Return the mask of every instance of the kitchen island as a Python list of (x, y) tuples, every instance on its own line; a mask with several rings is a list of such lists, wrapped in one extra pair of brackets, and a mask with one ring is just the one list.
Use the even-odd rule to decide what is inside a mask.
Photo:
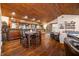
[(23, 47), (28, 47), (26, 48), (30, 47), (29, 48), (33, 46), (39, 46), (41, 43), (41, 34), (38, 32), (26, 32), (22, 34), (21, 37), (20, 42)]

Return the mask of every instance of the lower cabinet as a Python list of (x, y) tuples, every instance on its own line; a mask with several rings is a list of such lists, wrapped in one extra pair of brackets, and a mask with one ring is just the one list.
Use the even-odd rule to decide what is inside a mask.
[(9, 30), (8, 35), (8, 40), (11, 40), (20, 39), (20, 34), (19, 30)]

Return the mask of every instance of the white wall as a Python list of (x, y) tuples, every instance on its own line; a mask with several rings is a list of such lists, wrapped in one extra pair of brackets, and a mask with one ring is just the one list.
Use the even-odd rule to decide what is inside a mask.
[[(59, 31), (63, 30), (61, 31), (70, 30), (72, 29), (59, 29), (60, 26), (59, 25), (61, 24), (65, 26), (65, 22), (64, 24), (65, 21), (69, 22), (73, 21), (72, 20), (76, 22), (75, 27), (76, 25), (75, 30), (75, 31), (79, 31), (79, 15), (62, 15), (60, 16), (56, 19), (55, 19), (48, 23), (46, 24), (48, 25), (52, 23), (58, 23), (53, 26), (56, 27)], [(53, 30), (53, 27), (52, 28)]]
[(76, 22), (75, 27), (75, 29), (60, 29), (60, 31), (63, 30), (63, 31), (68, 30), (79, 31), (79, 15), (60, 15), (62, 16), (58, 17), (58, 24), (63, 24), (65, 26), (64, 24), (66, 24), (63, 22), (67, 21), (68, 22), (75, 21)]
[(52, 29), (52, 32), (59, 32), (58, 21), (58, 19), (55, 19), (47, 23), (47, 25), (52, 24), (52, 28), (51, 26)]
[(60, 33), (60, 43), (64, 43), (64, 39), (66, 36), (66, 32), (64, 35), (63, 32), (66, 31), (70, 31), (68, 30), (73, 31), (79, 31), (79, 15), (60, 15), (62, 16), (58, 17), (58, 25), (62, 24), (62, 26), (63, 24), (65, 28), (65, 21), (69, 23), (72, 21), (76, 22), (75, 23), (75, 29), (64, 29), (66, 28), (62, 29), (59, 29)]
[[(46, 25), (49, 25), (51, 23), (58, 23), (53, 26), (52, 27), (52, 31), (55, 31), (53, 32), (57, 31), (61, 33), (60, 36), (60, 43), (64, 43), (64, 37), (67, 35), (64, 33), (62, 33), (66, 30), (79, 31), (79, 15), (62, 15), (60, 16), (56, 19), (53, 21), (53, 20)], [(76, 22), (75, 27), (75, 29), (64, 29), (66, 28), (62, 29), (59, 28), (61, 23), (65, 28), (65, 21), (69, 22), (74, 21)]]
[(59, 29), (58, 24), (52, 24), (52, 32), (59, 32)]

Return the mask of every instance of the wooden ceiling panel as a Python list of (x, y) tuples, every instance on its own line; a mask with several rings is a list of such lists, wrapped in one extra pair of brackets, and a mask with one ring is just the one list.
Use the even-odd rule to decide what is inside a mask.
[(41, 21), (43, 23), (44, 21), (44, 23), (47, 22), (48, 22), (63, 14), (79, 14), (79, 4), (74, 3), (76, 4), (71, 3), (73, 4), (69, 3), (62, 3), (64, 4), (60, 3), (62, 4), (56, 3), (50, 3), (52, 4), (48, 3), (5, 3), (7, 4), (3, 3), (5, 4), (1, 4), (2, 10), (2, 15), (11, 17), (11, 13), (14, 12), (16, 12), (15, 18), (22, 19), (24, 18), (23, 17), (27, 15), (29, 18), (27, 19), (23, 19), (25, 20), (31, 21), (32, 18), (36, 18), (36, 19)]
[(79, 13), (76, 13), (77, 10), (76, 7), (77, 9), (79, 4), (75, 3), (67, 3), (65, 4), (59, 4), (60, 9), (63, 14), (79, 14)]

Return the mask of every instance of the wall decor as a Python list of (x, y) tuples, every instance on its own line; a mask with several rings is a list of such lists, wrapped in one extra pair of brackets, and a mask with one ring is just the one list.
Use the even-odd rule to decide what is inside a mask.
[(76, 22), (72, 21), (69, 22), (65, 21), (65, 29), (75, 29), (75, 26)]
[(60, 24), (60, 29), (64, 29), (64, 28), (63, 24)]

